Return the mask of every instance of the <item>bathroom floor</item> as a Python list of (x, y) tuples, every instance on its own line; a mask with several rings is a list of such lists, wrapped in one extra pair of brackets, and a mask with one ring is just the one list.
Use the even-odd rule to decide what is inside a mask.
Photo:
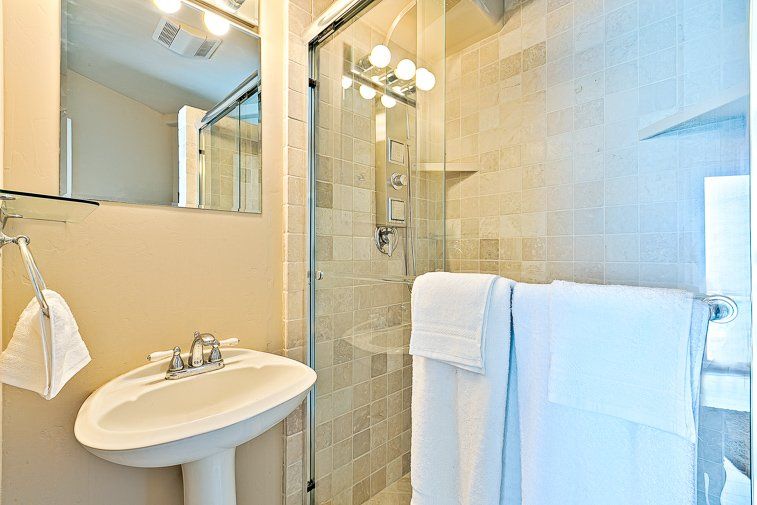
[(410, 505), (411, 493), (410, 474), (408, 473), (379, 493), (364, 504), (365, 505)]

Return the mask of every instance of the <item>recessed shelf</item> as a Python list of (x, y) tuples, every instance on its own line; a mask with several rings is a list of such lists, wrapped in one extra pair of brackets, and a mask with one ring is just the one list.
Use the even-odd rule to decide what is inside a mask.
[(715, 123), (741, 117), (746, 117), (748, 113), (749, 101), (748, 88), (740, 87), (725, 91), (713, 98), (685, 108), (679, 112), (653, 123), (639, 131), (639, 140), (647, 140), (659, 135), (707, 124)]
[(19, 218), (50, 221), (72, 223), (81, 222), (99, 206), (98, 202), (87, 200), (7, 190), (0, 189), (0, 197), (3, 207), (4, 215), (10, 218), (18, 217)]
[(419, 163), (419, 170), (422, 172), (478, 172), (478, 164), (470, 162), (427, 162), (425, 163)]

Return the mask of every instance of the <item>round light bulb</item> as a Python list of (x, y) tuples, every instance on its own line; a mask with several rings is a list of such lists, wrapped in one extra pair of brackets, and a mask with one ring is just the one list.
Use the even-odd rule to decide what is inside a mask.
[(365, 85), (361, 85), (359, 89), (359, 92), (361, 96), (365, 99), (369, 100), (373, 99), (376, 95), (376, 90), (369, 86)]
[(380, 69), (382, 69), (389, 65), (391, 58), (391, 52), (389, 48), (384, 45), (381, 44), (374, 46), (369, 56), (369, 60), (372, 65)]
[(204, 15), (204, 22), (209, 31), (213, 34), (217, 36), (222, 36), (226, 34), (230, 29), (230, 25), (229, 21), (218, 15), (212, 12), (206, 11)]
[(395, 75), (400, 79), (404, 80), (408, 80), (412, 79), (416, 71), (416, 67), (413, 61), (408, 59), (404, 59), (399, 62), (395, 70)]
[(154, 4), (162, 11), (168, 13), (174, 13), (178, 11), (181, 7), (181, 0), (154, 0)]
[(425, 68), (422, 67), (417, 69), (416, 74), (416, 86), (421, 90), (425, 91), (429, 91), (434, 88), (436, 81), (434, 74)]
[(350, 77), (346, 76), (342, 76), (341, 83), (342, 88), (346, 90), (347, 89), (348, 89), (352, 86), (353, 82), (353, 81)]
[(394, 98), (387, 95), (382, 95), (381, 99), (381, 103), (387, 108), (392, 108), (396, 105), (397, 101)]

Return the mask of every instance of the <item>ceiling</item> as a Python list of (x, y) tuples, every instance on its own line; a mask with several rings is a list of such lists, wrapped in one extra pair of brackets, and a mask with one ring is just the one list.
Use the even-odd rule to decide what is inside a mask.
[(63, 56), (67, 68), (165, 114), (175, 114), (184, 104), (207, 110), (217, 103), (253, 72), (260, 69), (260, 39), (233, 27), (223, 38), (222, 43), (210, 60), (182, 57), (152, 40), (152, 34), (163, 16), (206, 32), (201, 13), (185, 4), (179, 12), (167, 15), (158, 10), (150, 0), (63, 0), (63, 32), (66, 51)]

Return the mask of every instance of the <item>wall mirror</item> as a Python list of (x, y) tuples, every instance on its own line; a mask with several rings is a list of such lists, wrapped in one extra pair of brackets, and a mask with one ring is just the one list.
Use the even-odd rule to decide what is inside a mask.
[(258, 0), (61, 0), (61, 122), (60, 191), (63, 196), (109, 201), (257, 213), (261, 212), (262, 145), (261, 140), (261, 46), (257, 31)]

